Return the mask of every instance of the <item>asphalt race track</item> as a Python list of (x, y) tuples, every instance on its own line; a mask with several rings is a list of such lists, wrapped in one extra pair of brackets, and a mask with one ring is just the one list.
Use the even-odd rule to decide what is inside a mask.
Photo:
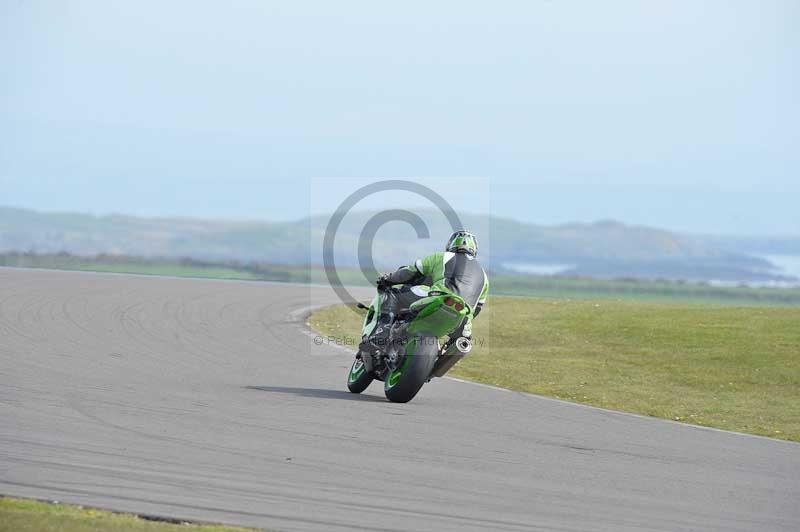
[(387, 403), (377, 382), (362, 397), (347, 393), (344, 383), (351, 359), (344, 349), (315, 344), (302, 322), (307, 307), (337, 301), (329, 289), (294, 285), (7, 269), (0, 269), (0, 493), (65, 501), (139, 513), (249, 525), (284, 530), (405, 530), (690, 531), (800, 531), (800, 445), (612, 412), (446, 379), (433, 381), (407, 406)]

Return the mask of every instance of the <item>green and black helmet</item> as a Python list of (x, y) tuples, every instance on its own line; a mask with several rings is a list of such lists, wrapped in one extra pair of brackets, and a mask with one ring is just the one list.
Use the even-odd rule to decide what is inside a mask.
[(459, 252), (468, 254), (474, 257), (477, 255), (478, 247), (477, 237), (468, 231), (462, 230), (453, 233), (449, 239), (446, 247), (446, 251), (455, 253)]

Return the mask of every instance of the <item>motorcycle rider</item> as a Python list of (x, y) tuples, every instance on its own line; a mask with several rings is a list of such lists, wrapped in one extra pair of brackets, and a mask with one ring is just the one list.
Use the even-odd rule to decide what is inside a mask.
[[(444, 252), (438, 252), (417, 260), (411, 265), (402, 267), (394, 272), (381, 276), (377, 281), (378, 288), (384, 290), (388, 297), (383, 309), (385, 313), (376, 334), (380, 336), (383, 328), (388, 334), (388, 329), (397, 313), (404, 309), (408, 309), (414, 302), (427, 296), (429, 291), (446, 290), (460, 295), (474, 311), (450, 337), (454, 340), (460, 336), (471, 337), (471, 320), (479, 314), (486, 301), (489, 287), (488, 276), (476, 259), (478, 248), (477, 237), (468, 231), (461, 230), (453, 233), (449, 238)], [(399, 288), (390, 288), (394, 285), (404, 285)], [(423, 286), (431, 287), (424, 290)]]

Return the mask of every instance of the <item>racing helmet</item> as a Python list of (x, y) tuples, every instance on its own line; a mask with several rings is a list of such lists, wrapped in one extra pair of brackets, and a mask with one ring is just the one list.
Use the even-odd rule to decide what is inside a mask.
[(469, 231), (461, 230), (453, 233), (450, 237), (446, 246), (446, 251), (456, 253), (465, 253), (474, 257), (477, 255), (478, 247), (477, 237)]

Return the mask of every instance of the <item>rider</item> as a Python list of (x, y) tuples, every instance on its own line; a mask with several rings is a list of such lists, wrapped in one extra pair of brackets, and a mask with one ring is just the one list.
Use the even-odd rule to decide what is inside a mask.
[[(451, 337), (471, 336), (471, 319), (478, 315), (486, 301), (489, 287), (488, 277), (476, 258), (478, 247), (477, 238), (470, 232), (462, 230), (454, 232), (450, 237), (444, 252), (438, 252), (418, 260), (412, 265), (402, 267), (394, 272), (381, 276), (377, 281), (378, 288), (386, 291), (388, 296), (384, 309), (390, 319), (401, 310), (409, 308), (414, 302), (428, 295), (421, 285), (430, 287), (430, 291), (445, 290), (455, 293), (462, 297), (473, 310), (472, 314)], [(385, 290), (393, 285), (403, 284), (399, 289)]]

